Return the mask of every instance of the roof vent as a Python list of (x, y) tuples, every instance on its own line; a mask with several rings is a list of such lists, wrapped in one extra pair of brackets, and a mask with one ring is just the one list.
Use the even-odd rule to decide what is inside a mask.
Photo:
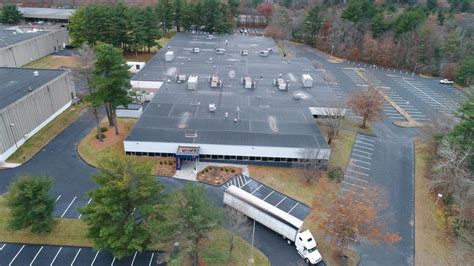
[(34, 71), (33, 73), (35, 77), (39, 76), (39, 71)]

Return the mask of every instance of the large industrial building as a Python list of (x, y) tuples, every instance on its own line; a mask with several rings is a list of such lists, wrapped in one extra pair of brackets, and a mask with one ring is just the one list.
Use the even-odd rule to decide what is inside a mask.
[(68, 34), (66, 28), (44, 28), (24, 26), (25, 27), (16, 26), (10, 27), (4, 26), (0, 26), (0, 67), (20, 67), (65, 47), (69, 42)]
[(70, 106), (75, 95), (75, 90), (69, 70), (53, 70), (37, 69), (15, 68), (0, 68), (0, 162), (4, 161), (12, 154), (28, 139), (48, 123)]
[(271, 38), (230, 35), (212, 36), (178, 33), (171, 41), (168, 46), (153, 57), (142, 70), (133, 77), (131, 82), (134, 89), (154, 94), (153, 98), (146, 108), (135, 126), (124, 141), (125, 152), (129, 155), (148, 156), (176, 156), (178, 165), (182, 159), (216, 160), (242, 162), (291, 163), (305, 156), (303, 150), (310, 149), (318, 151), (317, 159), (324, 163), (329, 159), (330, 150), (315, 121), (317, 107), (331, 106), (330, 102), (334, 94), (323, 79), (322, 72), (315, 69), (307, 59), (286, 59), (277, 52), (277, 47)]

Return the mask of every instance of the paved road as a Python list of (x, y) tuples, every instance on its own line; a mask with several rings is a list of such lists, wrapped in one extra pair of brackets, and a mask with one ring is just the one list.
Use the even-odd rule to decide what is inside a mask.
[[(393, 232), (399, 232), (402, 238), (400, 242), (392, 246), (384, 245), (374, 246), (364, 241), (352, 245), (361, 256), (360, 265), (413, 265), (414, 249), (414, 234), (413, 221), (414, 217), (413, 152), (412, 140), (416, 133), (415, 129), (400, 128), (391, 123), (395, 120), (403, 119), (390, 106), (386, 105), (384, 111), (384, 121), (375, 125), (375, 138), (362, 138), (353, 148), (353, 160), (358, 160), (355, 166), (363, 166), (357, 171), (354, 166), (350, 169), (361, 173), (357, 174), (349, 171), (345, 173), (353, 178), (344, 179), (349, 184), (343, 184), (343, 189), (355, 189), (360, 191), (366, 181), (377, 185), (384, 189), (390, 207), (386, 210), (381, 210), (382, 217), (386, 223), (386, 230)], [(405, 73), (400, 74), (398, 70), (376, 69), (366, 65), (350, 62), (338, 64), (330, 63), (326, 60), (327, 56), (304, 46), (290, 46), (294, 53), (307, 58), (334, 78), (332, 87), (337, 86), (337, 93), (343, 97), (362, 89), (366, 87), (367, 82), (354, 72), (353, 68), (364, 68), (364, 72), (369, 81), (379, 86), (390, 87), (390, 95), (413, 115), (421, 120), (435, 116), (437, 111), (424, 106), (422, 101), (416, 99), (402, 86), (392, 82), (394, 77), (388, 76), (397, 74), (405, 78), (412, 78), (424, 84), (428, 83), (431, 88), (435, 81), (422, 79)], [(457, 93), (449, 92), (451, 97), (457, 97)], [(443, 87), (436, 86), (436, 90), (443, 90)]]
[[(77, 209), (86, 205), (89, 200), (85, 193), (96, 186), (89, 177), (97, 170), (83, 162), (77, 155), (76, 146), (80, 141), (95, 125), (91, 114), (86, 109), (76, 121), (53, 140), (40, 152), (28, 162), (18, 168), (0, 171), (0, 194), (5, 194), (11, 181), (16, 175), (30, 174), (50, 176), (55, 180), (50, 195), (58, 200), (54, 215), (72, 218), (79, 218)], [(273, 265), (296, 265), (304, 261), (296, 253), (294, 246), (289, 246), (278, 234), (258, 224), (255, 231), (255, 246), (261, 250), (270, 260)], [(222, 207), (223, 189), (216, 187), (206, 186), (209, 196), (217, 205)], [(158, 177), (168, 192), (182, 186), (186, 181), (163, 177)], [(22, 259), (25, 255), (25, 260), (32, 259), (38, 250), (31, 245), (26, 245), (20, 253)], [(58, 265), (70, 265), (72, 251), (68, 247), (68, 255), (62, 261), (63, 255), (57, 257)], [(55, 257), (55, 252), (47, 252), (45, 260), (51, 260)], [(18, 252), (22, 245), (18, 246), (14, 245), (8, 254)], [(110, 265), (110, 263), (97, 263), (93, 265)], [(0, 257), (7, 253), (0, 252)], [(4, 261), (0, 261), (0, 265), (4, 265)]]

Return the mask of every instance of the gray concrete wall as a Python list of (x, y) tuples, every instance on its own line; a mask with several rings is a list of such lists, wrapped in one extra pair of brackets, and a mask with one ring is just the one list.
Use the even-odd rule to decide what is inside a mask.
[[(16, 101), (0, 111), (0, 156), (16, 143), (21, 143), (33, 135), (30, 134), (59, 110), (69, 103), (72, 99), (71, 93), (75, 94), (74, 82), (73, 84), (71, 74), (69, 71)], [(13, 135), (10, 126), (13, 122)]]
[(14, 44), (1, 48), (0, 49), (0, 67), (19, 67), (41, 58), (59, 49), (64, 43), (69, 45), (68, 31), (64, 28), (59, 29), (55, 29), (45, 34)]

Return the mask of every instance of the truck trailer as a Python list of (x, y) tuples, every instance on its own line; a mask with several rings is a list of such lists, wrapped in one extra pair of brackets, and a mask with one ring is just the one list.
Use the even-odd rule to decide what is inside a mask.
[(319, 263), (322, 259), (321, 255), (317, 249), (317, 243), (309, 230), (302, 231), (303, 221), (288, 213), (283, 211), (259, 198), (235, 186), (232, 185), (224, 191), (223, 204), (233, 208), (277, 233), (283, 236), (283, 238), (287, 240), (288, 244), (294, 243), (298, 254), (308, 263), (315, 264)]

